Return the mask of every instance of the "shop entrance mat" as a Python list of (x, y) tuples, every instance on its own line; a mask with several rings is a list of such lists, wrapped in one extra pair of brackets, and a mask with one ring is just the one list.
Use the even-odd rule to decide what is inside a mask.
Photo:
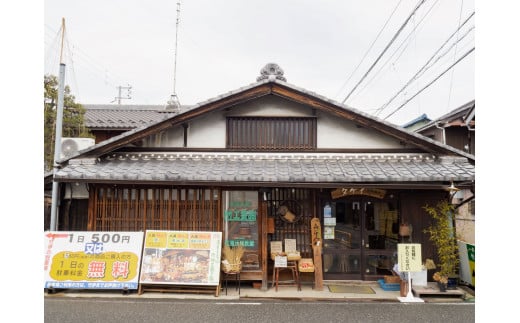
[(329, 291), (333, 293), (342, 293), (363, 294), (375, 294), (375, 292), (372, 288), (368, 286), (352, 285), (328, 285)]

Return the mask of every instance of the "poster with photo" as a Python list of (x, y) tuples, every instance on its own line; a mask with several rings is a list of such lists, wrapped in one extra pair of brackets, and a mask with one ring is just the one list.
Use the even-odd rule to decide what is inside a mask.
[(145, 234), (145, 239), (143, 251), (141, 268), (140, 283), (145, 284), (199, 285), (215, 286), (219, 285), (220, 273), (221, 249), (222, 232), (186, 231), (169, 231), (147, 230)]

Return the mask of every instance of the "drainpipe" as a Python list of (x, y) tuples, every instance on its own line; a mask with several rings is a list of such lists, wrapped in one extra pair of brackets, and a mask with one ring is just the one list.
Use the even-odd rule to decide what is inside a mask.
[(442, 130), (442, 141), (440, 141), (444, 144), (446, 144), (445, 129), (444, 127), (439, 127), (440, 122), (436, 122), (435, 125), (435, 127)]

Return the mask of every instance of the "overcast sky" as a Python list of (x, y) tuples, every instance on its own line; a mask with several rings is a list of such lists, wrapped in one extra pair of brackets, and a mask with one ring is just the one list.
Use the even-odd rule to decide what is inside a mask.
[[(86, 1), (46, 0), (44, 5), (45, 73), (59, 75), (60, 31), (63, 17), (65, 21), (64, 61), (66, 65), (66, 81), (81, 104), (117, 104), (118, 88), (131, 86), (131, 99), (122, 99), (121, 104), (165, 104), (174, 90), (182, 104), (195, 104), (255, 82), (261, 68), (269, 62), (277, 63), (284, 70), (287, 82), (335, 100), (341, 103), (359, 82), (357, 88), (345, 103), (350, 106), (402, 125), (424, 113), (431, 118), (436, 118), (475, 98), (474, 89), (474, 52), (469, 54), (451, 70), (397, 112), (393, 111), (418, 92), (474, 47), (474, 17), (470, 20), (448, 41), (460, 24), (474, 12), (474, 0), (426, 0), (391, 43), (420, 0), (309, 1), (295, 0), (230, 0), (226, 1), (204, 0), (180, 1), (180, 16), (177, 15), (177, 0), (92, 0)], [(402, 87), (425, 65), (426, 71), (401, 92)], [(177, 39), (177, 73), (174, 73), (177, 16), (179, 21)], [(360, 84), (362, 78), (386, 47), (386, 51)], [(382, 111), (377, 110), (398, 93), (397, 97)], [(124, 88), (121, 96), (128, 96)]]

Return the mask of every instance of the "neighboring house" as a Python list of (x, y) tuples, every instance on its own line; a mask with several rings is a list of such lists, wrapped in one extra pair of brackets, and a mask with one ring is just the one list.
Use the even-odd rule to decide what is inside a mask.
[[(473, 100), (434, 120), (429, 122), (419, 127), (413, 127), (414, 131), (430, 138), (464, 151), (474, 155), (475, 153), (475, 101)], [(455, 222), (457, 236), (463, 248), (467, 248), (465, 244), (475, 245), (475, 195), (474, 184), (471, 187), (462, 189), (453, 194), (452, 202), (455, 206), (457, 211)], [(461, 272), (461, 279), (467, 282), (474, 284), (474, 270), (471, 270), (469, 265), (465, 265), (467, 258), (466, 254), (462, 251)]]
[[(82, 105), (85, 110), (84, 121), (86, 126), (95, 138), (92, 144), (90, 139), (86, 140), (83, 138), (62, 138), (62, 151), (66, 144), (65, 140), (69, 141), (76, 142), (76, 147), (70, 153), (84, 149), (130, 130), (148, 125), (172, 116), (179, 113), (166, 105), (129, 105), (107, 104), (86, 104)], [(70, 213), (70, 208), (73, 207), (87, 210), (85, 206), (80, 205), (88, 200), (88, 193), (87, 188), (83, 185), (77, 185), (68, 187), (61, 192), (61, 199), (63, 200), (62, 215)], [(52, 170), (44, 175), (44, 229), (49, 229), (50, 225), (52, 194)], [(184, 111), (190, 108), (190, 106), (181, 106), (179, 111)], [(79, 217), (72, 217), (71, 221), (76, 221)], [(64, 216), (64, 219), (69, 220), (69, 216)], [(64, 224), (65, 227), (69, 227), (69, 224)], [(71, 200), (76, 201), (71, 204)], [(71, 227), (76, 227), (73, 223)]]
[(410, 131), (414, 131), (417, 129), (422, 127), (432, 121), (428, 118), (426, 114), (422, 114), (422, 115), (415, 119), (409, 122), (402, 126), (404, 128)]
[(462, 188), (473, 186), (475, 178), (474, 156), (465, 152), (410, 131), (286, 82), (283, 72), (276, 64), (267, 64), (256, 82), (200, 103), (174, 115), (159, 114), (157, 121), (129, 130), (81, 151), (74, 156), (58, 161), (60, 166), (55, 177), (62, 191), (73, 191), (76, 186), (84, 186), (88, 195), (77, 198), (82, 207), (74, 207), (76, 199), (72, 197), (67, 213), (61, 203), (57, 222), (59, 230), (117, 231), (172, 230), (221, 231), (226, 245), (244, 245), (246, 249), (241, 280), (261, 281), (265, 289), (271, 266), (269, 242), (296, 239), (297, 248), (304, 257), (312, 257), (311, 220), (318, 217), (323, 228), (323, 279), (376, 280), (390, 273), (396, 258), (397, 243), (404, 238), (397, 235), (400, 222), (412, 224), (412, 235), (406, 240), (422, 244), (422, 258), (435, 258), (433, 247), (423, 232), (431, 220), (422, 207), (449, 197), (447, 189), (452, 183)]
[[(475, 153), (475, 101), (473, 100), (448, 113), (414, 130), (416, 132), (445, 144), (449, 145), (474, 155)], [(461, 240), (471, 244), (475, 244), (475, 193), (473, 188), (458, 191), (454, 196), (453, 203), (457, 206), (458, 214), (456, 221), (457, 232)]]
[(473, 100), (458, 108), (414, 130), (414, 131), (432, 139), (451, 146), (469, 153), (475, 156), (475, 101)]
[(172, 116), (178, 113), (165, 108), (167, 106), (155, 105), (118, 105), (112, 104), (103, 105), (99, 104), (95, 105), (87, 104), (82, 105), (86, 110), (84, 118), (86, 126), (95, 137), (97, 143), (101, 142), (115, 136), (119, 135), (123, 132), (148, 125)]

